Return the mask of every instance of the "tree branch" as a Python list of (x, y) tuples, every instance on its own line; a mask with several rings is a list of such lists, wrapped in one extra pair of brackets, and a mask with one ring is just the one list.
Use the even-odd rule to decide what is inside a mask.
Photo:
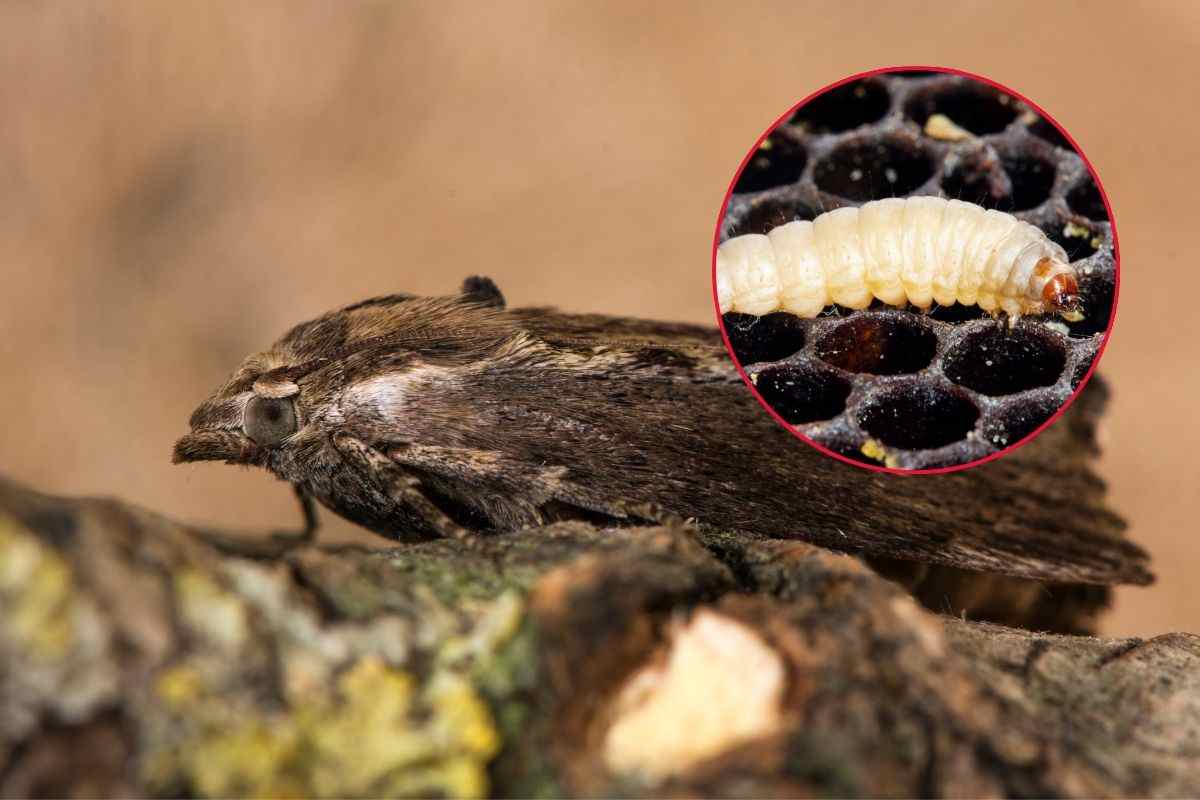
[(401, 548), (303, 546), (234, 555), (208, 533), (117, 501), (57, 499), (0, 480), (0, 790), (6, 796), (102, 794), (211, 795), (661, 795), (942, 794), (1181, 795), (1200, 788), (1200, 639), (1183, 633), (1142, 642), (1039, 634), (936, 616), (858, 560), (796, 542), (748, 541), (683, 525), (613, 529), (566, 523), (489, 538), (474, 546), (442, 541)]

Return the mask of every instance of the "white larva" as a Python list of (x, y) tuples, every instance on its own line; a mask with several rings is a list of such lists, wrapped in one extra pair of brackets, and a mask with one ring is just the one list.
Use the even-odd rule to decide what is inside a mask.
[(1008, 313), (1011, 322), (1023, 315), (1056, 313), (1073, 322), (1080, 318), (1077, 278), (1064, 250), (1037, 228), (1005, 213), (962, 201), (923, 196), (880, 200), (826, 212), (812, 221), (795, 221), (775, 228), (765, 235), (751, 234), (734, 237), (721, 244), (716, 255), (717, 296), (721, 313), (738, 312), (759, 316), (780, 310), (811, 319), (832, 303), (859, 310), (877, 299), (893, 307), (909, 303), (923, 309), (954, 304), (975, 305), (992, 314)]

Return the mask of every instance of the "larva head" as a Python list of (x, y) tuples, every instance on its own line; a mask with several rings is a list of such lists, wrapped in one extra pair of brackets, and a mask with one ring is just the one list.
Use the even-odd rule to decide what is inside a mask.
[(176, 442), (172, 459), (177, 463), (211, 460), (267, 467), (289, 481), (303, 480), (299, 470), (319, 464), (333, 427), (368, 439), (377, 437), (381, 425), (395, 426), (395, 415), (385, 419), (386, 408), (405, 406), (411, 387), (432, 385), (512, 341), (514, 328), (502, 312), (503, 298), (489, 280), (469, 279), (458, 296), (428, 298), (394, 295), (358, 303), (294, 327), (267, 351), (249, 357), (223, 386), (195, 410), (190, 419), (191, 431)]
[(1042, 299), (1046, 307), (1066, 320), (1072, 322), (1081, 321), (1084, 317), (1081, 310), (1081, 299), (1079, 294), (1077, 278), (1067, 265), (1053, 265), (1065, 269), (1062, 271), (1051, 271), (1052, 276), (1047, 280), (1042, 289)]

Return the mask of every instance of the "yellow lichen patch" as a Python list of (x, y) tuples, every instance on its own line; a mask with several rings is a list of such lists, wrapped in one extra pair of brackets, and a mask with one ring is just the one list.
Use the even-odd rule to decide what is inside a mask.
[(75, 644), (74, 621), (77, 615), (72, 592), (71, 569), (61, 557), (8, 516), (0, 515), (0, 604), (4, 609), (0, 619), (0, 632), (18, 643), (34, 658), (49, 662), (61, 661)]
[(957, 124), (946, 115), (939, 113), (935, 113), (929, 116), (924, 127), (924, 133), (931, 138), (946, 141), (958, 141), (973, 138), (974, 134)]
[(608, 767), (618, 772), (639, 774), (645, 779), (658, 780), (684, 771), (698, 762), (747, 741), (774, 733), (781, 724), (781, 706), (786, 674), (781, 658), (756, 633), (738, 621), (708, 610), (701, 610), (685, 625), (674, 631), (665, 663), (646, 666), (626, 682), (615, 703), (615, 717), (604, 739), (604, 758)]
[(499, 749), (499, 739), (487, 707), (465, 679), (450, 672), (439, 672), (422, 688), (411, 674), (388, 666), (379, 658), (370, 656), (359, 659), (339, 677), (334, 691), (317, 691), (282, 714), (245, 717), (227, 692), (211, 691), (194, 703), (192, 694), (198, 685), (184, 665), (165, 672), (158, 682), (159, 695), (183, 700), (191, 706), (173, 722), (184, 732), (170, 749), (162, 751), (148, 762), (147, 778), (158, 787), (191, 785), (198, 794), (218, 796), (423, 796), (482, 797), (488, 793), (486, 765)]
[(193, 705), (201, 697), (203, 690), (203, 681), (198, 671), (187, 665), (179, 665), (163, 671), (158, 677), (155, 683), (155, 692), (162, 701), (172, 708), (181, 710)]
[(175, 576), (175, 591), (178, 601), (181, 620), (192, 631), (200, 635), (210, 643), (224, 649), (235, 650), (245, 643), (248, 633), (245, 603), (234, 594), (224, 589), (209, 576), (194, 569), (184, 569)]
[(451, 637), (442, 646), (438, 654), (439, 665), (452, 666), (471, 660), (476, 662), (487, 654), (492, 653), (514, 636), (521, 624), (524, 605), (519, 594), (511, 590), (503, 593), (488, 605), (478, 620), (465, 635)]
[(279, 797), (302, 797), (306, 794), (301, 775), (291, 773), (288, 762), (294, 758), (296, 742), (291, 730), (280, 728), (261, 720), (251, 719), (239, 724), (235, 724), (200, 741), (185, 743), (179, 753), (186, 766), (187, 776), (198, 795), (211, 797), (234, 796)]

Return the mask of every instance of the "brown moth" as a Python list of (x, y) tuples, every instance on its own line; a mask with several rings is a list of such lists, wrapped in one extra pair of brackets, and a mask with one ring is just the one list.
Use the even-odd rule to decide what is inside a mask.
[(175, 445), (175, 462), (214, 460), (261, 466), (294, 485), (305, 502), (309, 528), (316, 526), (309, 498), (390, 539), (409, 542), (439, 537), (472, 537), (573, 517), (620, 524), (664, 513), (743, 535), (799, 539), (845, 552), (1067, 583), (1148, 583), (1145, 552), (1118, 536), (1123, 523), (1101, 504), (1102, 485), (1082, 462), (1064, 467), (1034, 443), (996, 462), (952, 474), (910, 477), (871, 473), (835, 461), (798, 442), (768, 416), (744, 387), (715, 330), (706, 327), (592, 315), (572, 315), (545, 308), (509, 309), (490, 280), (470, 278), (459, 295), (429, 298), (396, 295), (363, 301), (295, 327), (267, 351), (248, 358), (228, 382), (194, 412), (190, 432)]

